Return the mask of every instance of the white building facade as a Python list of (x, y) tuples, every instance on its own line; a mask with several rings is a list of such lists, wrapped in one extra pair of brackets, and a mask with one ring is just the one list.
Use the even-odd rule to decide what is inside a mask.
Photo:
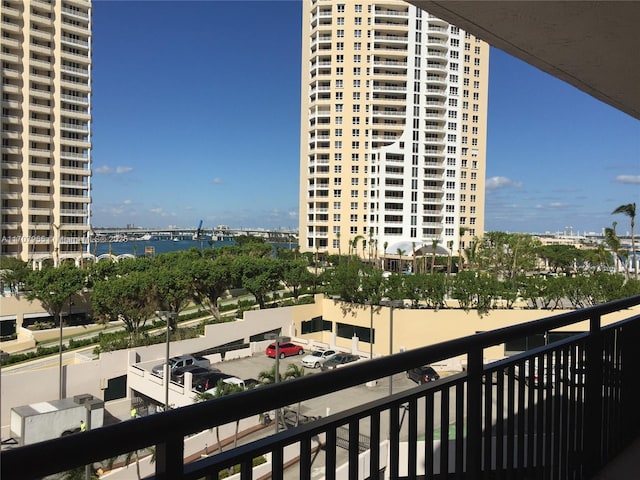
[(303, 4), (300, 187), (300, 245), (302, 250), (333, 254), (356, 253), (366, 259), (401, 252), (406, 256), (415, 251), (426, 252), (437, 246), (440, 253), (468, 248), (474, 237), (483, 235), (484, 214), (489, 46), (471, 35), (402, 1), (375, 1), (305, 0)]
[(90, 0), (3, 0), (1, 30), (2, 87), (1, 205), (1, 255), (15, 257), (38, 264), (48, 259), (57, 265), (66, 259), (78, 260), (88, 245), (90, 226), (91, 188), (91, 119), (92, 5)]

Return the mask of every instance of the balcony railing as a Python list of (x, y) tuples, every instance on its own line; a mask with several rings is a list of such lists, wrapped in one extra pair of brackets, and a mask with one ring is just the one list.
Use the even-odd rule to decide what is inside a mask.
[[(1, 473), (3, 480), (39, 478), (155, 445), (155, 475), (152, 479), (217, 479), (219, 473), (239, 464), (241, 479), (253, 479), (252, 459), (265, 455), (272, 479), (282, 479), (287, 457), (293, 449), (298, 461), (293, 465), (297, 478), (309, 480), (316, 471), (328, 478), (376, 478), (382, 468), (390, 478), (551, 478), (590, 478), (640, 433), (640, 391), (636, 375), (640, 369), (640, 315), (629, 312), (626, 319), (601, 327), (602, 316), (640, 305), (640, 295), (617, 301), (362, 362), (330, 372), (316, 374), (191, 405), (163, 413), (2, 452)], [(466, 355), (467, 371), (385, 397), (185, 464), (185, 436), (259, 415), (264, 412), (336, 392), (405, 371), (414, 366)], [(483, 349), (569, 326), (580, 332), (579, 323), (586, 322), (589, 330), (484, 366)], [(320, 439), (324, 455), (315, 457), (312, 446)]]

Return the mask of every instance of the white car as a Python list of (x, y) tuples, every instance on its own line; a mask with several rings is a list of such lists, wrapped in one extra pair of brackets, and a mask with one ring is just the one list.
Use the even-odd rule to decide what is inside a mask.
[(303, 366), (310, 368), (318, 368), (327, 360), (333, 357), (337, 352), (334, 350), (326, 350), (322, 351), (315, 351), (308, 355), (303, 358), (302, 361)]

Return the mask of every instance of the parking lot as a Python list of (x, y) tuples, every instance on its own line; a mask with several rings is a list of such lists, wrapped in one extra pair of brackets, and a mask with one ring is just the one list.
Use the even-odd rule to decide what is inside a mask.
[[(388, 396), (389, 392), (389, 378), (385, 377), (372, 384), (364, 384), (318, 398), (307, 400), (302, 403), (300, 413), (309, 416), (319, 416), (323, 417), (364, 403)], [(211, 365), (225, 373), (233, 375), (243, 379), (253, 378), (258, 380), (260, 372), (272, 370), (276, 360), (268, 357), (263, 353), (259, 353), (249, 357), (216, 363)], [(414, 382), (409, 380), (404, 373), (393, 375), (393, 391), (396, 392), (417, 386)], [(279, 360), (279, 368), (281, 377), (284, 375), (289, 365), (294, 364), (302, 368), (302, 358), (310, 352), (305, 352), (305, 355), (290, 356)], [(321, 372), (320, 368), (304, 368), (304, 375), (313, 375)], [(368, 361), (364, 359), (360, 361)]]

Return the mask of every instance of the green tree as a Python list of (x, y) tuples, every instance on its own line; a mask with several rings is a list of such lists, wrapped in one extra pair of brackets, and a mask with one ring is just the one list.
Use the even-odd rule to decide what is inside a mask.
[(572, 245), (545, 245), (538, 247), (537, 251), (541, 258), (547, 262), (551, 270), (556, 274), (559, 270), (563, 272), (568, 273), (572, 271), (575, 263), (580, 256), (580, 253), (576, 247)]
[(513, 234), (502, 232), (487, 232), (483, 238), (477, 255), (480, 268), (491, 273), (496, 279), (514, 278), (520, 273), (534, 270), (537, 264), (537, 251), (540, 245), (540, 241), (527, 234)]
[(241, 247), (245, 246), (249, 244), (266, 244), (266, 240), (262, 237), (250, 235), (239, 235), (233, 238), (236, 244)]
[(341, 262), (330, 270), (327, 271), (325, 276), (326, 280), (326, 290), (328, 294), (338, 297), (346, 301), (356, 301), (358, 290), (360, 283), (360, 262)]
[[(243, 390), (241, 386), (235, 384), (224, 382), (221, 378), (217, 383), (215, 389), (213, 389), (213, 393), (209, 392), (198, 392), (194, 398), (194, 402), (201, 402), (223, 397), (229, 395), (239, 392)], [(219, 426), (216, 426), (216, 439), (219, 453), (222, 453), (222, 445), (219, 433)], [(237, 446), (239, 423), (240, 419), (236, 420), (234, 440), (234, 448), (238, 447)]]
[[(284, 375), (284, 379), (286, 380), (300, 378), (305, 375), (305, 371), (304, 367), (298, 365), (291, 362), (287, 367)], [(295, 426), (299, 425), (300, 414), (301, 406), (301, 402), (298, 402), (296, 410), (296, 419)]]
[(405, 285), (405, 277), (410, 277), (414, 275), (405, 275), (401, 273), (397, 272), (392, 272), (387, 278), (385, 284), (385, 289), (384, 294), (392, 300), (401, 300), (405, 298), (411, 298), (406, 296)]
[(292, 291), (293, 297), (297, 300), (300, 293), (300, 289), (313, 285), (314, 280), (313, 275), (308, 269), (308, 264), (306, 260), (301, 259), (297, 260), (285, 261), (283, 267), (283, 281)]
[(206, 257), (195, 260), (191, 263), (193, 296), (196, 303), (207, 308), (215, 319), (220, 319), (220, 315), (218, 301), (225, 291), (233, 286), (233, 275), (234, 269), (232, 257), (225, 255), (214, 258)]
[[(172, 252), (157, 256), (155, 262), (150, 272), (154, 279), (153, 288), (155, 299), (155, 303), (159, 310), (175, 312), (179, 314), (190, 304), (193, 297), (193, 272), (192, 268), (193, 262), (189, 257), (189, 252)], [(177, 328), (177, 316), (172, 316), (170, 328), (175, 332)]]
[(97, 318), (106, 323), (110, 321), (122, 320), (129, 335), (129, 343), (131, 347), (139, 340), (142, 327), (158, 308), (155, 301), (154, 286), (154, 277), (147, 271), (133, 271), (127, 274), (96, 282), (93, 289), (92, 299), (94, 314)]
[(266, 297), (268, 293), (277, 290), (283, 277), (283, 265), (281, 261), (273, 258), (259, 258), (247, 256), (236, 257), (234, 264), (234, 277), (238, 280), (242, 287), (251, 293), (256, 299), (261, 309), (266, 308)]
[(25, 287), (28, 292), (26, 298), (30, 301), (39, 300), (47, 312), (54, 317), (54, 321), (59, 325), (62, 323), (61, 312), (69, 306), (71, 298), (83, 289), (85, 285), (86, 273), (70, 263), (65, 263), (59, 267), (47, 267), (40, 271), (34, 271), (30, 272), (26, 279)]
[(448, 291), (449, 282), (446, 276), (440, 273), (429, 274), (425, 273), (418, 277), (422, 286), (423, 297), (428, 307), (436, 309), (445, 308), (446, 306), (445, 298)]
[(0, 257), (0, 288), (8, 287), (12, 294), (17, 294), (19, 290), (26, 280), (30, 271), (26, 262), (14, 257)]
[(635, 202), (632, 203), (618, 206), (611, 214), (624, 214), (630, 218), (631, 236), (631, 242), (632, 246), (631, 253), (633, 260), (633, 265), (635, 273), (635, 279), (638, 280), (638, 272), (636, 255), (635, 240), (634, 228), (635, 228), (636, 204)]

